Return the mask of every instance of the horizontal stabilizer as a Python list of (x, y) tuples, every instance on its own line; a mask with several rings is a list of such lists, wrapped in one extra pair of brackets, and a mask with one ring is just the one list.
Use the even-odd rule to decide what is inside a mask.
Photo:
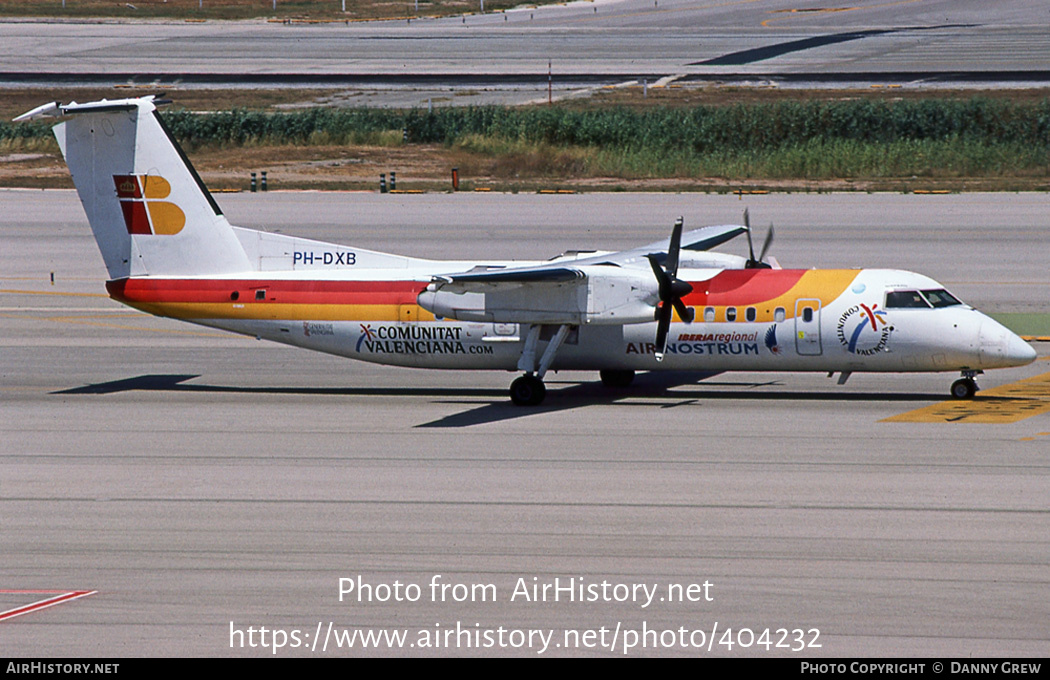
[(74, 102), (62, 105), (57, 102), (53, 102), (39, 106), (14, 118), (14, 122), (20, 122), (45, 117), (55, 117), (89, 113), (96, 113), (118, 111), (136, 111), (144, 101), (154, 106), (170, 102), (158, 100), (154, 94), (145, 97), (115, 100), (103, 100), (81, 104)]

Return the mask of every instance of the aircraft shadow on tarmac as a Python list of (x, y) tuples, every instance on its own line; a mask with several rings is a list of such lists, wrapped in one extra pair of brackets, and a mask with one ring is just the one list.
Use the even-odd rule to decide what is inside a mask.
[(946, 24), (935, 26), (921, 26), (881, 29), (870, 29), (815, 36), (748, 49), (726, 54), (705, 60), (691, 63), (688, 65), (724, 66), (749, 64), (770, 59), (792, 53), (855, 40), (902, 32), (932, 31), (956, 28), (971, 28), (973, 24)]
[[(604, 404), (666, 408), (698, 405), (699, 400), (735, 400), (897, 402), (936, 402), (944, 399), (940, 394), (859, 393), (836, 390), (811, 392), (785, 391), (764, 391), (760, 388), (782, 385), (779, 380), (760, 382), (718, 382), (706, 380), (720, 374), (709, 372), (641, 373), (629, 388), (611, 389), (598, 382), (584, 382), (548, 380), (548, 399), (537, 407), (519, 407), (508, 402), (505, 389), (461, 387), (253, 387), (186, 383), (201, 376), (197, 374), (149, 374), (51, 392), (57, 395), (110, 394), (131, 391), (181, 392), (185, 393), (280, 394), (311, 396), (377, 396), (436, 397), (443, 403), (475, 407), (415, 427), (457, 428)], [(477, 399), (494, 400), (479, 405)]]

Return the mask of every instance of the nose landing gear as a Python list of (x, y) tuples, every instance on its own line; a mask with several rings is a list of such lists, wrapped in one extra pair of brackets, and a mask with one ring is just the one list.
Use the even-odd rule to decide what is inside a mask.
[(955, 381), (951, 386), (950, 391), (952, 398), (960, 400), (966, 400), (973, 399), (978, 389), (978, 387), (974, 377), (982, 371), (964, 370), (960, 379)]

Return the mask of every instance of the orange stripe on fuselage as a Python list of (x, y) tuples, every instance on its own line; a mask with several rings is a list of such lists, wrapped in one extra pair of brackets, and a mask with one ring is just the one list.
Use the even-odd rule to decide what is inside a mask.
[(262, 301), (288, 304), (415, 304), (418, 295), (426, 286), (426, 282), (410, 281), (347, 281), (242, 279), (238, 280), (212, 279), (168, 279), (146, 277), (114, 280), (107, 283), (107, 290), (114, 299), (128, 304), (143, 303), (202, 303), (255, 302), (258, 290), (265, 291)]
[(715, 306), (733, 305), (737, 306), (756, 305), (782, 296), (792, 289), (807, 272), (803, 270), (744, 269), (746, 270), (725, 270), (715, 275), (712, 279), (694, 285), (694, 292), (683, 300), (688, 304), (694, 303), (698, 306), (710, 305)]
[(125, 304), (150, 314), (172, 318), (190, 320), (215, 320), (222, 319), (245, 320), (320, 321), (399, 321), (407, 318), (420, 321), (433, 321), (435, 317), (415, 304), (337, 304), (325, 305), (268, 303), (264, 302), (228, 303), (159, 303), (125, 302)]
[[(433, 320), (433, 316), (418, 307), (417, 296), (428, 284), (416, 281), (317, 281), (195, 279), (130, 278), (107, 282), (107, 289), (113, 299), (151, 314), (181, 319), (264, 319), (336, 321), (350, 320), (371, 321), (396, 321), (408, 316), (422, 321)], [(263, 291), (261, 298), (257, 297), (258, 291)]]
[(758, 314), (757, 321), (771, 321), (775, 308), (784, 308), (787, 319), (794, 316), (796, 299), (819, 299), (823, 307), (837, 299), (857, 277), (859, 270), (785, 270), (755, 269), (751, 270), (725, 270), (708, 280), (693, 283), (694, 291), (682, 300), (686, 305), (696, 307), (756, 307)]
[[(406, 306), (416, 307), (411, 315), (421, 321), (433, 320), (433, 316), (417, 306), (417, 296), (428, 284), (421, 281), (344, 281), (241, 279), (169, 279), (144, 277), (109, 281), (106, 288), (114, 299), (152, 314), (184, 319), (248, 319), (396, 321), (402, 318)], [(724, 307), (756, 307), (758, 323), (773, 320), (775, 308), (784, 308), (786, 318), (794, 317), (796, 299), (818, 299), (824, 307), (840, 296), (859, 274), (859, 270), (759, 270), (726, 270), (705, 281), (693, 282), (694, 291), (683, 299), (686, 305), (699, 308), (714, 307), (720, 309), (716, 320), (723, 321)], [(257, 291), (264, 291), (262, 299), (257, 298)]]

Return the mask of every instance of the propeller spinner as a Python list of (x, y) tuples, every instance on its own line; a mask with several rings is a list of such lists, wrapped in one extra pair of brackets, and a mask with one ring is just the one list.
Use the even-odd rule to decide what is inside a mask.
[(677, 311), (681, 319), (686, 323), (691, 323), (695, 316), (695, 310), (684, 305), (681, 299), (693, 291), (692, 285), (677, 278), (683, 222), (683, 218), (679, 217), (674, 226), (665, 261), (662, 267), (659, 261), (659, 254), (654, 253), (646, 256), (649, 261), (658, 282), (660, 304), (657, 308), (656, 319), (658, 323), (656, 341), (656, 360), (662, 361), (673, 310)]

